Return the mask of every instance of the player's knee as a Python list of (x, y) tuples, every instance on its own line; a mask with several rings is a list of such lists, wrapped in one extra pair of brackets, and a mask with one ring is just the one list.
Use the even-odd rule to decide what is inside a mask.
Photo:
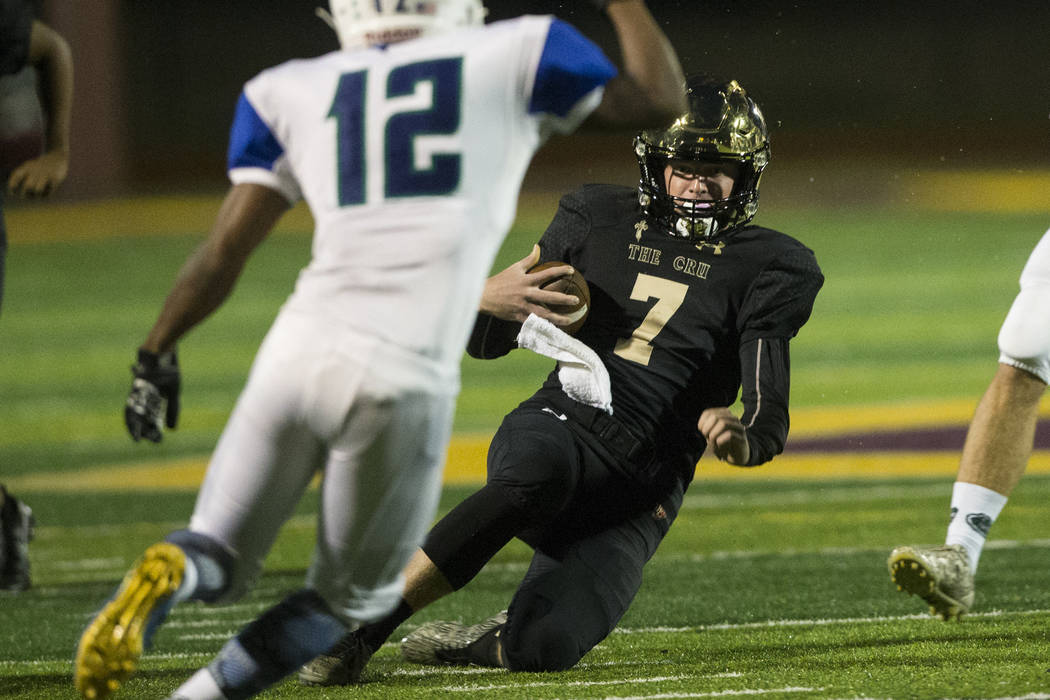
[(238, 564), (240, 559), (214, 538), (199, 532), (188, 530), (180, 530), (171, 533), (165, 540), (179, 547), (192, 562), (197, 572), (198, 577), (196, 587), (189, 597), (196, 600), (211, 603), (239, 598), (248, 587), (248, 576)]
[(504, 656), (507, 668), (513, 671), (538, 672), (560, 671), (570, 669), (576, 665), (589, 647), (582, 646), (579, 640), (574, 637), (571, 631), (552, 617), (546, 617), (536, 621), (512, 636), (504, 632)]
[(1001, 405), (1007, 406), (1018, 415), (1025, 412), (1036, 411), (1050, 381), (1050, 362), (1042, 363), (1024, 363), (1004, 355), (1000, 355), (1000, 365), (989, 387), (987, 395), (991, 397)]
[(1044, 322), (1050, 307), (1050, 285), (1040, 284), (1023, 288), (1014, 301), (1002, 326), (998, 338), (998, 344), (1001, 353), (1016, 360), (1028, 362), (1045, 361), (1050, 354), (1050, 326)]
[(556, 435), (544, 435), (531, 432), (519, 439), (503, 440), (490, 451), (488, 466), (488, 482), (499, 487), (512, 496), (517, 506), (525, 511), (534, 521), (545, 521), (560, 510), (571, 495), (576, 485), (579, 467), (575, 450)]
[(511, 474), (500, 474), (490, 477), (489, 483), (501, 488), (512, 497), (517, 507), (522, 510), (533, 524), (546, 522), (563, 508), (575, 486), (575, 480), (569, 470), (558, 469), (562, 464), (554, 465), (550, 463), (530, 463), (521, 465)]

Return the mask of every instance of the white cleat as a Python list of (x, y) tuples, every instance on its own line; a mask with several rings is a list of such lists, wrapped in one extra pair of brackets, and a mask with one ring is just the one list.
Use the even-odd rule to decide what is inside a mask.
[(945, 620), (957, 619), (970, 610), (975, 598), (974, 581), (966, 551), (959, 545), (945, 545), (936, 547), (923, 547), (901, 546), (894, 549), (889, 556), (887, 563), (892, 579), (900, 591), (919, 596), (929, 604), (931, 615), (938, 616)]
[(508, 611), (503, 611), (475, 625), (467, 625), (457, 622), (435, 621), (422, 625), (403, 639), (401, 645), (401, 655), (407, 661), (418, 664), (441, 665), (468, 665), (479, 662), (469, 654), (469, 647), (483, 636), (506, 623)]

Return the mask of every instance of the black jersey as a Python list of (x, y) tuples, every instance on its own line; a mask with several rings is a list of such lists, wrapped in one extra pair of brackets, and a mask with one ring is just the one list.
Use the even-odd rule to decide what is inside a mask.
[[(707, 243), (671, 237), (645, 215), (632, 188), (608, 185), (588, 185), (562, 198), (557, 214), (540, 240), (541, 260), (567, 261), (583, 274), (591, 290), (591, 308), (586, 323), (575, 335), (600, 356), (610, 375), (615, 419), (656, 449), (667, 466), (690, 475), (705, 446), (696, 424), (703, 409), (731, 405), (741, 389), (743, 368), (756, 375), (744, 379), (744, 419), (752, 449), (751, 464), (763, 463), (781, 451), (787, 434), (787, 343), (807, 320), (823, 278), (813, 252), (793, 238), (766, 228), (747, 226)], [(483, 357), (499, 353), (479, 349), (477, 327), (470, 354)], [(561, 387), (556, 369), (547, 379), (541, 392)]]
[(0, 0), (0, 75), (5, 75), (17, 73), (25, 66), (28, 60), (29, 43), (34, 11), (33, 4), (27, 0)]

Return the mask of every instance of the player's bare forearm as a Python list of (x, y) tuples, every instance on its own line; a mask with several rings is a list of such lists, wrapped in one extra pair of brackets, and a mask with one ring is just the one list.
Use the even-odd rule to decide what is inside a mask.
[(46, 78), (45, 88), (46, 108), (48, 117), (47, 142), (47, 151), (68, 157), (70, 145), (69, 138), (73, 97), (73, 62), (72, 53), (68, 44), (62, 36), (40, 21), (34, 21), (31, 29), (29, 54), (30, 62), (43, 68)]
[(228, 298), (250, 254), (267, 235), (287, 208), (288, 202), (274, 190), (260, 185), (242, 184), (231, 188), (222, 205), (211, 233), (184, 264), (155, 324), (141, 347), (155, 353), (170, 351), (184, 334), (214, 311)]
[(180, 270), (173, 288), (166, 299), (158, 319), (141, 347), (155, 353), (166, 352), (174, 348), (176, 343), (186, 332), (213, 312), (228, 296), (240, 271), (219, 265), (210, 242), (206, 241), (193, 253)]
[(73, 89), (73, 71), (72, 56), (68, 45), (62, 37), (41, 22), (34, 21), (30, 32), (29, 62), (40, 69), (44, 78), (43, 91), (45, 112), (47, 116), (47, 135), (45, 152), (41, 155), (26, 161), (12, 171), (7, 184), (9, 191), (25, 197), (37, 197), (50, 195), (66, 178), (68, 173), (70, 120)]
[(687, 109), (683, 88), (685, 80), (682, 68), (674, 48), (642, 0), (614, 0), (608, 4), (606, 11), (614, 26), (622, 52), (624, 72), (608, 83), (603, 100), (595, 112), (593, 122), (620, 127), (626, 126), (639, 128), (660, 126), (671, 122)]

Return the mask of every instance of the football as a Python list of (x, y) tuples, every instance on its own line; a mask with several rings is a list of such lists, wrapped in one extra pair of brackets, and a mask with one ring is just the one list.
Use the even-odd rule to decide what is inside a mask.
[[(580, 303), (573, 305), (559, 305), (549, 306), (550, 310), (571, 317), (572, 321), (569, 325), (560, 327), (564, 331), (571, 335), (576, 333), (582, 326), (586, 320), (590, 307), (590, 294), (588, 286), (583, 276), (579, 271), (574, 269), (573, 275), (559, 277), (544, 285), (542, 288), (576, 296)], [(560, 266), (568, 264), (560, 261), (550, 261), (534, 265), (528, 272), (536, 272), (552, 267)]]

